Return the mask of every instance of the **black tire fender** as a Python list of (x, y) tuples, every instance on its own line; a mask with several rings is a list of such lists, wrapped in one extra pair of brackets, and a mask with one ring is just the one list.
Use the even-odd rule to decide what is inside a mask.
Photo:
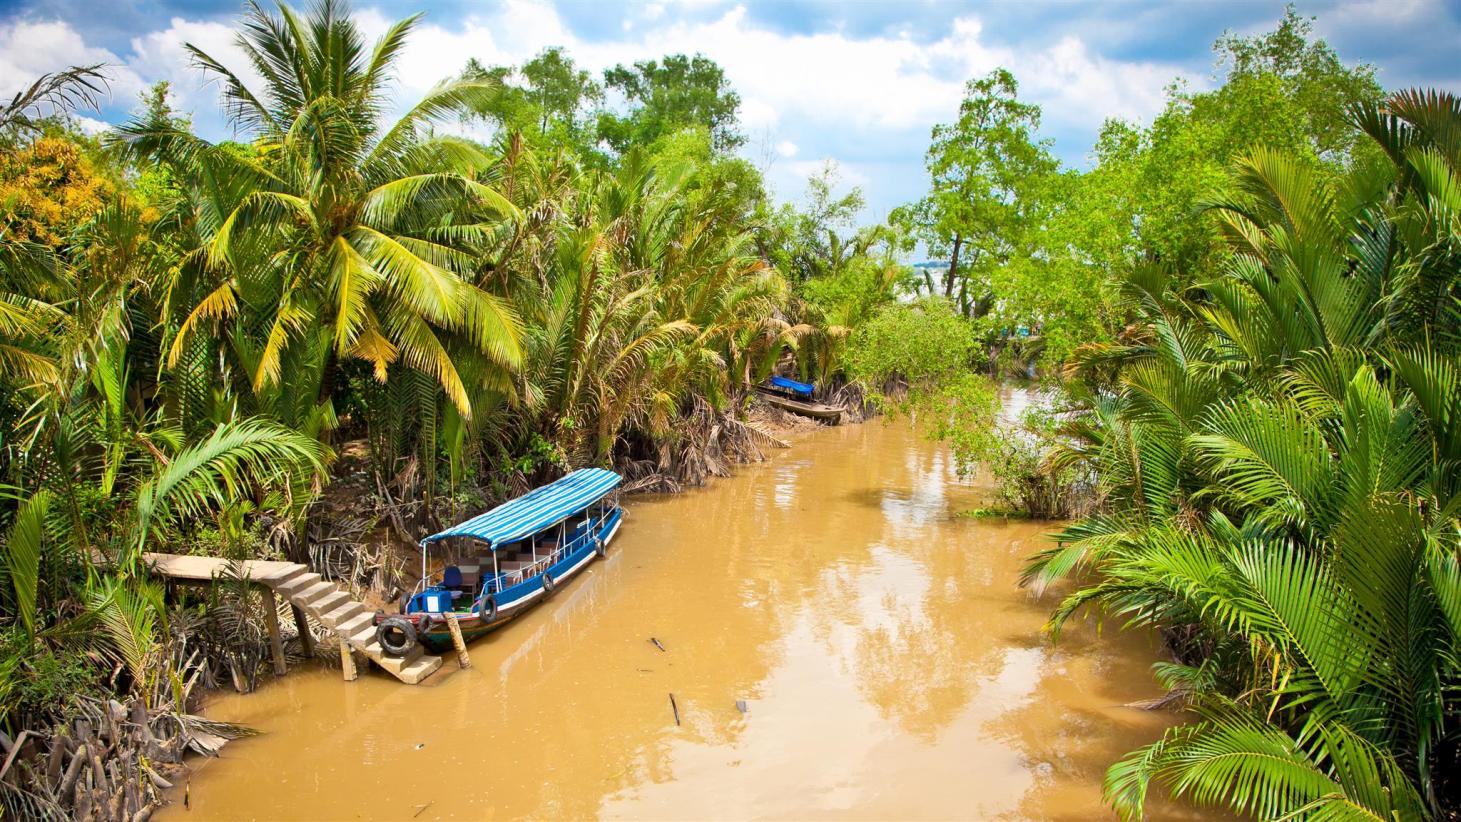
[(484, 623), (494, 621), (497, 617), (497, 605), (495, 599), (492, 595), (484, 595), (478, 602), (478, 613), (479, 617)]
[(416, 628), (409, 620), (402, 616), (392, 616), (384, 618), (377, 626), (376, 639), (386, 653), (395, 656), (404, 656), (415, 646), (418, 640), (418, 634)]
[(595, 553), (601, 558), (606, 557), (608, 552), (608, 545), (601, 536), (595, 536)]
[(556, 588), (556, 581), (551, 574), (546, 571), (542, 573), (542, 588), (545, 595), (551, 595)]

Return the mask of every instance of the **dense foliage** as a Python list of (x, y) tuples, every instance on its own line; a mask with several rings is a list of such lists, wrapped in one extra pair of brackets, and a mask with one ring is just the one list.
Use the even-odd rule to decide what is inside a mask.
[(1102, 512), (1071, 525), (1029, 568), (1030, 581), (1040, 587), (1080, 570), (1092, 573), (1056, 611), (1054, 630), (1083, 608), (1097, 607), (1129, 624), (1166, 628), (1176, 660), (1157, 667), (1161, 680), (1200, 717), (1111, 768), (1107, 794), (1125, 815), (1138, 815), (1152, 780), (1167, 782), (1179, 793), (1265, 818), (1425, 818), (1455, 807), (1457, 658), (1461, 647), (1461, 452), (1457, 452), (1461, 403), (1461, 102), (1447, 94), (1408, 92), (1352, 109), (1354, 123), (1394, 160), (1356, 165), (1330, 178), (1288, 152), (1260, 149), (1237, 163), (1229, 196), (1208, 206), (1221, 222), (1231, 252), (1210, 280), (1188, 285), (1160, 264), (1137, 267), (1124, 285), (1136, 317), (1121, 341), (1084, 347), (1074, 361), (1081, 400), (1050, 456), (1054, 463), (1094, 465), (1107, 495)]
[[(0, 594), (0, 731), (41, 733), (114, 694), (141, 703), (144, 717), (183, 716), (191, 681), (252, 681), (262, 638), (246, 586), (224, 603), (166, 596), (141, 559), (146, 550), (319, 561), (311, 535), (329, 531), (337, 509), (384, 522), (375, 540), (412, 542), (445, 519), (582, 465), (614, 465), (644, 488), (701, 482), (771, 440), (746, 417), (752, 387), (806, 341), (805, 369), (826, 366), (829, 337), (802, 320), (822, 310), (797, 297), (776, 265), (800, 212), (772, 207), (758, 169), (735, 156), (737, 99), (712, 61), (678, 56), (611, 69), (601, 83), (553, 49), (517, 68), (471, 65), (391, 120), (387, 82), (417, 18), (399, 21), (370, 46), (340, 3), (323, 2), (305, 13), (248, 6), (237, 43), (263, 84), (245, 85), (238, 68), (192, 48), (194, 63), (218, 82), (238, 140), (212, 144), (168, 105), (165, 84), (148, 91), (134, 119), (93, 141), (72, 129), (64, 112), (104, 93), (104, 70), (92, 66), (41, 79), (0, 115)], [(1, 781), (0, 800), (18, 814), (59, 813), (65, 798)], [(376, 493), (347, 493), (325, 506), (341, 453)], [(437, 125), (460, 118), (488, 122), (497, 133), (488, 143), (443, 134)], [(628, 98), (623, 109), (600, 109), (605, 85)], [(855, 297), (865, 312), (893, 291)]]
[[(1291, 9), (1271, 34), (1218, 40), (1220, 86), (1197, 94), (1174, 86), (1166, 110), (1148, 127), (1109, 121), (1086, 173), (1058, 169), (1037, 136), (1039, 108), (1018, 102), (1015, 79), (1001, 71), (971, 82), (957, 120), (932, 132), (929, 196), (894, 215), (894, 225), (948, 262), (915, 285), (941, 301), (883, 309), (855, 333), (845, 359), (850, 370), (918, 415), (963, 458), (991, 469), (1007, 504), (1037, 517), (1078, 515), (1028, 567), (1026, 584), (1063, 591), (1051, 633), (1079, 614), (1160, 630), (1173, 656), (1154, 670), (1171, 695), (1160, 704), (1186, 709), (1195, 718), (1110, 768), (1106, 796), (1124, 817), (1138, 817), (1154, 784), (1195, 801), (1262, 818), (1436, 818), (1458, 811), (1456, 687), (1461, 683), (1461, 454), (1456, 451), (1461, 384), (1461, 102), (1447, 93), (1420, 91), (1383, 94), (1370, 67), (1347, 67)], [(1045, 405), (1000, 434), (975, 374), (1035, 373), (1043, 365)], [(940, 330), (961, 317), (966, 344), (939, 342)]]
[[(165, 84), (148, 91), (134, 119), (96, 139), (80, 135), (64, 115), (106, 91), (97, 65), (40, 78), (0, 113), (0, 731), (45, 733), (94, 702), (120, 696), (185, 725), (187, 682), (252, 679), (261, 639), (246, 588), (205, 602), (167, 595), (141, 561), (146, 550), (293, 558), (339, 576), (320, 558), (346, 541), (360, 557), (580, 465), (613, 465), (642, 489), (697, 483), (758, 452), (751, 388), (776, 369), (815, 381), (842, 400), (911, 414), (950, 446), (962, 469), (990, 471), (1009, 510), (1071, 520), (1029, 567), (1025, 583), (1062, 593), (1051, 631), (1085, 614), (1161, 630), (1173, 655), (1155, 673), (1193, 719), (1110, 769), (1107, 796), (1124, 816), (1139, 816), (1151, 786), (1262, 818), (1435, 818), (1456, 812), (1458, 662), (1461, 638), (1461, 102), (1443, 92), (1382, 92), (1370, 67), (1346, 65), (1291, 9), (1270, 34), (1219, 39), (1218, 85), (1203, 92), (1172, 86), (1165, 110), (1148, 125), (1108, 121), (1083, 172), (1062, 167), (1039, 132), (1041, 113), (1004, 69), (970, 81), (959, 109), (930, 133), (928, 193), (878, 226), (857, 226), (863, 194), (839, 186), (835, 165), (812, 177), (800, 205), (774, 204), (759, 169), (737, 154), (739, 100), (720, 67), (702, 56), (670, 55), (593, 75), (553, 48), (515, 67), (470, 63), (392, 120), (385, 89), (416, 17), (367, 45), (343, 5), (325, 1), (306, 13), (248, 7), (238, 42), (261, 86), (197, 48), (193, 59), (221, 88), (238, 140), (210, 143), (168, 105)], [(999, 422), (1000, 378), (1039, 379), (1046, 399), (1013, 430)], [(58, 812), (54, 799), (0, 778), (0, 801), (17, 814)], [(366, 519), (375, 546), (328, 537), (341, 508)], [(482, 141), (447, 134), (461, 120), (492, 134)]]

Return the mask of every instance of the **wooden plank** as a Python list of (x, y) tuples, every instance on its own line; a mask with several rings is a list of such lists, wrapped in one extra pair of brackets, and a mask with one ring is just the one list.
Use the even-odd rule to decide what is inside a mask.
[(275, 674), (282, 677), (287, 671), (277, 607), (277, 599), (272, 589), (264, 588), (264, 592), (266, 611), (266, 622), (269, 634)]
[(341, 638), (339, 643), (343, 677), (345, 681), (355, 681), (358, 677), (358, 672), (353, 654), (348, 642)]
[(452, 637), (453, 644), (458, 654), (459, 666), (464, 669), (471, 667), (471, 663), (457, 619), (455, 612), (448, 611), (444, 614), (449, 631)]
[(307, 616), (303, 609), (296, 604), (291, 603), (291, 609), (304, 655), (311, 658), (315, 652), (315, 641), (309, 628)]

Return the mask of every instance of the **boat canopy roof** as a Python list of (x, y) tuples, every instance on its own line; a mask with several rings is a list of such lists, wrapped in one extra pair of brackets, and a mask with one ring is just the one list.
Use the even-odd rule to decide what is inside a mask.
[(518, 541), (586, 509), (620, 484), (623, 478), (615, 472), (597, 468), (586, 468), (573, 471), (559, 480), (540, 487), (482, 514), (422, 540), (422, 545), (452, 537), (471, 537), (488, 543), (494, 551), (500, 545)]
[(770, 378), (770, 383), (774, 386), (802, 394), (810, 395), (814, 392), (815, 388), (814, 384), (805, 383), (779, 376), (774, 376)]

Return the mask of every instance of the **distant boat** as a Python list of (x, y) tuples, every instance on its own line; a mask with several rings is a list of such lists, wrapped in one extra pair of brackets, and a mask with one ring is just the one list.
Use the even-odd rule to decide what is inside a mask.
[(815, 391), (814, 385), (774, 375), (765, 384), (758, 386), (757, 390), (765, 401), (772, 405), (797, 414), (835, 423), (839, 420), (843, 408), (812, 401), (812, 397)]
[[(404, 656), (418, 642), (439, 653), (453, 647), (446, 614), (454, 614), (465, 640), (473, 639), (515, 618), (542, 601), (597, 556), (604, 556), (624, 516), (615, 492), (623, 478), (610, 470), (584, 468), (421, 541), (423, 578), (412, 593), (403, 598), (399, 615), (376, 614), (377, 638), (388, 653)], [(440, 544), (454, 546), (470, 560), (445, 567), (440, 575), (431, 578), (426, 571), (429, 547)]]

